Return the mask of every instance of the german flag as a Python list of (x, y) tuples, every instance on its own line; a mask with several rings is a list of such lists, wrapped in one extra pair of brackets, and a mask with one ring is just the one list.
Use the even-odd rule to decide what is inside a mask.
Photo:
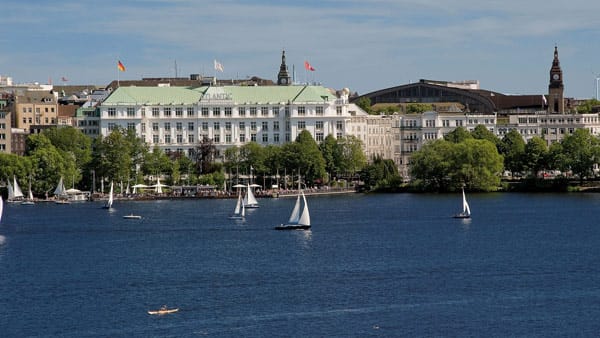
[(126, 68), (125, 67), (121, 62), (122, 61), (118, 60), (118, 65), (117, 63), (118, 68), (121, 72), (125, 72)]

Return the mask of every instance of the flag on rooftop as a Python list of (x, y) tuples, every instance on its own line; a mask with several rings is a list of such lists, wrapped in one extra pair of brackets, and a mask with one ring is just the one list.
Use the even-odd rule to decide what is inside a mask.
[(311, 71), (315, 71), (315, 68), (307, 61), (304, 62), (305, 69)]
[(125, 72), (126, 70), (125, 66), (123, 64), (119, 59), (118, 61), (118, 65), (117, 63), (118, 68), (121, 72)]
[(63, 76), (62, 78), (61, 76), (61, 80), (62, 82), (66, 82), (69, 80), (67, 78)]
[(545, 96), (546, 95), (542, 95), (543, 104), (546, 105), (547, 105), (547, 100)]
[(224, 68), (222, 64), (215, 59), (214, 62), (214, 69), (219, 71), (222, 72), (224, 71)]

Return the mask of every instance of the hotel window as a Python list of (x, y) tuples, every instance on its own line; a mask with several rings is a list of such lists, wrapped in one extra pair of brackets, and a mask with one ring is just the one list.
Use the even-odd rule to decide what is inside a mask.
[(270, 115), (268, 113), (268, 107), (263, 107), (265, 106), (261, 107), (261, 116), (266, 116)]
[(183, 143), (183, 135), (179, 134), (177, 136), (176, 134), (177, 143), (179, 144)]
[(221, 111), (219, 107), (213, 107), (213, 117), (220, 117), (221, 113)]
[(298, 116), (306, 116), (306, 108), (303, 106), (299, 106), (298, 109)]
[(273, 116), (278, 117), (279, 115), (279, 107), (273, 107), (272, 110)]
[(140, 110), (141, 116), (143, 117), (147, 116), (145, 114), (145, 107), (141, 107)]
[(340, 116), (342, 115), (342, 107), (340, 106), (336, 106), (336, 113), (339, 117)]
[(130, 117), (135, 117), (135, 108), (133, 107), (128, 107), (126, 108), (127, 116)]
[(318, 142), (322, 142), (324, 138), (324, 136), (322, 132), (317, 132), (315, 136), (316, 141)]
[(231, 134), (226, 134), (225, 137), (225, 142), (229, 144), (232, 143), (232, 138)]
[(176, 125), (176, 129), (179, 133), (180, 132), (183, 130), (182, 126), (182, 122), (177, 122)]
[(239, 138), (242, 143), (246, 141), (245, 134), (246, 133), (240, 133)]
[(113, 131), (116, 127), (115, 123), (108, 123), (108, 131)]
[(315, 128), (318, 130), (323, 130), (323, 121), (316, 121)]
[(257, 130), (257, 126), (256, 122), (251, 122), (250, 124), (250, 128), (252, 131), (256, 131)]
[(286, 126), (286, 131), (291, 131), (291, 122), (289, 121), (287, 121), (285, 122)]
[[(141, 131), (142, 133), (146, 132), (146, 125), (145, 123), (141, 123)], [(84, 120), (83, 122), (85, 122)]]
[(164, 129), (165, 131), (169, 131), (171, 130), (171, 126), (169, 122), (165, 122), (167, 123), (164, 123)]
[(321, 106), (317, 106), (316, 109), (316, 115), (319, 116), (323, 116), (324, 112), (324, 108)]
[(463, 121), (461, 120), (455, 120), (456, 126), (463, 126)]
[(339, 140), (340, 140), (344, 137), (343, 136), (341, 132), (337, 132), (336, 134), (336, 138)]
[(257, 137), (256, 133), (252, 133), (251, 132), (250, 137), (251, 142), (256, 142), (257, 138), (256, 135)]
[(188, 122), (188, 129), (189, 131), (193, 131), (194, 129), (194, 123), (192, 122)]
[(264, 131), (268, 131), (268, 123), (267, 121), (263, 121), (262, 124), (262, 130)]
[(216, 131), (220, 130), (220, 123), (218, 122), (214, 122), (213, 127), (214, 130)]
[(268, 143), (268, 134), (264, 133), (262, 135), (262, 142), (264, 143)]
[(159, 129), (159, 124), (155, 122), (155, 123), (152, 124), (152, 130), (154, 131), (158, 131)]
[(194, 143), (194, 134), (188, 134), (188, 143)]
[(285, 142), (290, 142), (291, 138), (291, 137), (290, 133), (286, 133), (285, 136)]
[(187, 116), (190, 117), (194, 117), (195, 115), (195, 111), (193, 107), (187, 107)]
[(181, 107), (176, 107), (175, 110), (175, 116), (178, 117), (183, 117), (183, 108)]
[(127, 129), (130, 130), (135, 130), (135, 123), (127, 123)]
[(209, 109), (206, 107), (202, 107), (201, 110), (201, 115), (204, 117), (208, 117), (209, 115)]
[(224, 113), (225, 117), (231, 117), (232, 115), (232, 108), (230, 107), (225, 107), (224, 109)]
[[(35, 109), (37, 114), (41, 113), (40, 112), (40, 108), (37, 108)], [(110, 109), (110, 108), (109, 107), (109, 109)]]
[(289, 117), (290, 115), (290, 107), (288, 106), (287, 105), (284, 109), (284, 111), (285, 117)]
[(239, 107), (238, 110), (238, 115), (240, 116), (244, 116), (246, 115), (246, 111), (245, 107)]
[(274, 143), (279, 143), (280, 141), (280, 137), (278, 133), (274, 134), (273, 137)]
[(445, 127), (449, 127), (450, 125), (450, 121), (448, 120), (442, 120), (442, 126)]
[(232, 130), (232, 126), (231, 122), (225, 122), (225, 129), (226, 131), (230, 131)]
[(171, 108), (169, 107), (165, 107), (163, 111), (164, 118), (165, 117), (171, 117)]
[(208, 129), (208, 122), (202, 122), (202, 130), (207, 131)]
[(111, 117), (115, 117), (116, 115), (116, 108), (108, 108), (108, 116)]
[(48, 113), (48, 107), (45, 107), (45, 112)]
[(273, 130), (275, 131), (279, 131), (279, 121), (273, 121)]
[(51, 113), (54, 113), (55, 112), (55, 108), (53, 106), (51, 109)]
[(171, 142), (171, 135), (169, 134), (165, 134), (164, 137), (165, 143), (170, 144)]
[(242, 131), (246, 130), (245, 129), (245, 122), (239, 122), (239, 129)]
[(153, 143), (155, 144), (159, 143), (159, 136), (157, 135), (153, 135)]
[(343, 128), (343, 121), (336, 121), (336, 127), (338, 130), (342, 130)]
[(27, 108), (23, 107), (22, 109), (23, 113), (26, 113), (27, 112)]
[(213, 142), (216, 143), (220, 143), (220, 136), (219, 134), (215, 134), (214, 136), (213, 134)]
[(250, 116), (256, 116), (257, 114), (257, 108), (255, 107), (250, 107)]
[(306, 128), (306, 124), (305, 121), (298, 121), (297, 124), (297, 128), (300, 129), (304, 129)]
[(152, 116), (155, 117), (159, 117), (159, 108), (157, 107), (153, 107), (152, 110)]

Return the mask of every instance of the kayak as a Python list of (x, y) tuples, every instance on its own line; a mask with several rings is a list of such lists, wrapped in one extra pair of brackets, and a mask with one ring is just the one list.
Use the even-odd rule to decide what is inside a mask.
[(148, 314), (153, 315), (160, 315), (174, 313), (179, 311), (179, 308), (175, 308), (171, 309), (162, 308), (158, 310), (152, 310), (148, 311)]

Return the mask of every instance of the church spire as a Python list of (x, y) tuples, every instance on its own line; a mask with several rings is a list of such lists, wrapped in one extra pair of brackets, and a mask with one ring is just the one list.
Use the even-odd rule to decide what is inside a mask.
[(564, 113), (564, 92), (563, 75), (562, 70), (560, 66), (560, 61), (558, 55), (558, 50), (556, 45), (555, 45), (553, 62), (549, 74), (550, 75), (548, 98), (548, 111), (554, 113)]
[(286, 63), (285, 49), (284, 51), (283, 49), (281, 59), (282, 59), (278, 76), (277, 84), (280, 85), (290, 85), (291, 83), (291, 79), (289, 75), (288, 70)]

